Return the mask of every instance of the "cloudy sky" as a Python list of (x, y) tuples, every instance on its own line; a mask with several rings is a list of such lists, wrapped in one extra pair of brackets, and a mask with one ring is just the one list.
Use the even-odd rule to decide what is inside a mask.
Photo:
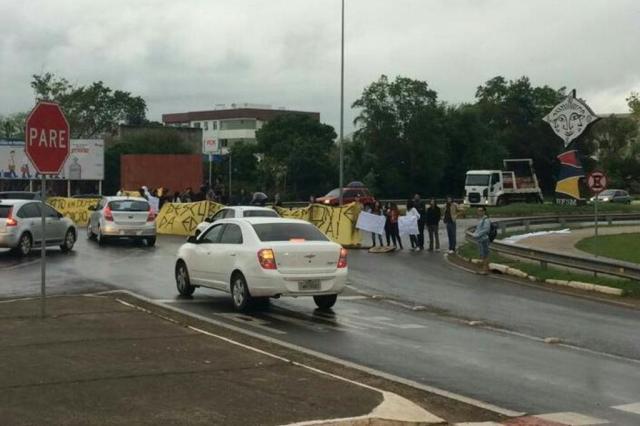
[[(321, 112), (322, 120), (337, 127), (339, 115), (340, 0), (0, 0), (0, 115), (30, 109), (34, 102), (29, 84), (32, 74), (51, 71), (79, 85), (101, 80), (113, 88), (126, 90), (146, 98), (150, 118), (159, 120), (162, 113), (209, 109), (218, 104), (245, 102)], [(626, 112), (625, 98), (632, 90), (640, 92), (640, 1), (631, 0), (346, 0), (346, 83), (347, 131), (351, 130), (352, 111), (349, 106), (366, 85), (383, 73), (392, 76), (401, 75), (427, 81), (443, 100), (456, 103), (472, 100), (477, 86), (497, 74), (512, 79), (527, 74), (535, 84), (576, 88), (597, 113)]]

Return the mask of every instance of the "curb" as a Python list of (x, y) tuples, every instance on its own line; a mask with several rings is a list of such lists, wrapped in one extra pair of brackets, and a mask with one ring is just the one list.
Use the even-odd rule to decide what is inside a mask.
[[(619, 297), (624, 296), (625, 291), (622, 289), (595, 284), (577, 281), (573, 281), (553, 279), (540, 280), (536, 277), (518, 269), (497, 263), (490, 263), (488, 268), (492, 271), (495, 271), (505, 275), (508, 275), (536, 282), (536, 281), (554, 285), (569, 287), (585, 291), (595, 292)], [(481, 263), (481, 259), (467, 259), (460, 257), (462, 259), (468, 261), (473, 264), (477, 264)]]

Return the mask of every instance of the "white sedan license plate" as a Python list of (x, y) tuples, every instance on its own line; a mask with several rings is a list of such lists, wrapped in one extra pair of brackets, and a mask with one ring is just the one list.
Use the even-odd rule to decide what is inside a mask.
[(303, 291), (308, 290), (320, 290), (321, 286), (321, 284), (320, 280), (308, 280), (304, 281), (300, 281), (299, 284), (299, 290)]

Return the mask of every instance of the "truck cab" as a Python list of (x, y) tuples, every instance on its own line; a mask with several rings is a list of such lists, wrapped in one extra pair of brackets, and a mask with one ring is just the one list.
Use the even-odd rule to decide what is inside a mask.
[(511, 159), (503, 161), (504, 170), (469, 170), (466, 174), (464, 204), (471, 205), (500, 206), (516, 201), (531, 203), (541, 203), (543, 198), (533, 166), (533, 161), (529, 159)]

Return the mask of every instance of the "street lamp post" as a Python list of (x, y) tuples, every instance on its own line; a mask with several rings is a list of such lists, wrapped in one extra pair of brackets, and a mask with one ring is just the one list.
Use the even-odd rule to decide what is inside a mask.
[(343, 146), (344, 118), (344, 19), (345, 1), (341, 0), (341, 75), (340, 79), (341, 83), (340, 90), (340, 124), (339, 147), (339, 204), (341, 208), (343, 204), (344, 172), (344, 150)]

